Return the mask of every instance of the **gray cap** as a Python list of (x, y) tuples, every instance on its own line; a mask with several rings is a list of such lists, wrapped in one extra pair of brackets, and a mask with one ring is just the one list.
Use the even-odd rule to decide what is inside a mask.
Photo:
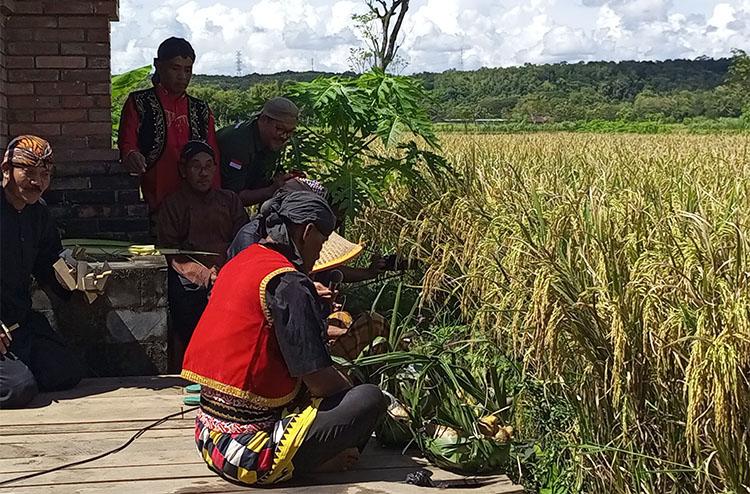
[(293, 102), (286, 98), (282, 97), (274, 97), (266, 102), (261, 110), (261, 114), (290, 125), (296, 125), (299, 114), (299, 109)]

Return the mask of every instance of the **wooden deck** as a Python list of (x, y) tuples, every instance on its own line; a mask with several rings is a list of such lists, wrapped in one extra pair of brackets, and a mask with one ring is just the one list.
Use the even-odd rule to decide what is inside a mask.
[[(0, 410), (0, 482), (13, 478), (91, 457), (121, 445), (140, 429), (167, 415), (190, 408), (182, 404), (184, 381), (175, 377), (139, 377), (126, 378), (88, 379), (75, 389), (67, 392), (40, 395), (27, 410)], [(145, 433), (124, 450), (90, 463), (57, 471), (26, 480), (0, 486), (0, 494), (65, 493), (145, 493), (152, 494), (165, 493), (186, 494), (235, 492), (250, 490), (224, 481), (208, 470), (198, 455), (193, 438), (194, 411), (169, 420)], [(437, 490), (403, 484), (406, 474), (426, 466), (424, 460), (409, 457), (393, 451), (370, 446), (355, 469), (346, 473), (318, 475), (312, 483), (280, 486), (269, 490), (275, 494), (305, 492), (313, 494), (396, 494), (429, 493)], [(523, 488), (514, 485), (504, 476), (484, 478), (482, 487), (449, 489), (451, 493), (494, 494), (523, 492)], [(434, 470), (433, 480), (447, 480), (460, 478), (447, 472)]]

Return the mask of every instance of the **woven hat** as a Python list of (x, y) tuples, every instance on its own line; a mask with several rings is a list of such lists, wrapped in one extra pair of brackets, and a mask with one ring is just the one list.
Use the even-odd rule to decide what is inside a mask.
[(363, 250), (362, 245), (351, 242), (334, 232), (333, 231), (322, 247), (319, 258), (316, 262), (312, 270), (313, 273), (319, 272), (345, 264), (359, 256)]

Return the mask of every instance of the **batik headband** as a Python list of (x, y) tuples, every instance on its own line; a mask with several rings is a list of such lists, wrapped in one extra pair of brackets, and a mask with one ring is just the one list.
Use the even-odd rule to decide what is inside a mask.
[(14, 139), (9, 143), (2, 163), (3, 167), (7, 164), (12, 165), (28, 167), (42, 167), (47, 168), (51, 167), (53, 160), (53, 156), (52, 149), (48, 141), (33, 135), (23, 135)]

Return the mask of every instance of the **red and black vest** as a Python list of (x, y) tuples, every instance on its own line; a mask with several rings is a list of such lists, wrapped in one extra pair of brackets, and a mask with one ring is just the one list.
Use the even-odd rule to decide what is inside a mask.
[[(160, 102), (155, 87), (131, 93), (139, 117), (138, 138), (138, 148), (145, 157), (147, 168), (151, 168), (162, 156), (166, 143), (166, 120), (163, 107)], [(188, 118), (190, 133), (189, 140), (198, 140), (207, 141), (210, 112), (208, 104), (187, 94), (188, 104)]]
[(300, 379), (291, 377), (280, 350), (272, 325), (271, 316), (266, 306), (266, 286), (272, 278), (284, 272), (296, 270), (282, 254), (258, 244), (254, 244), (229, 261), (222, 269), (213, 289), (207, 306), (193, 334), (184, 358), (182, 376), (187, 379), (229, 395), (248, 401), (254, 405), (265, 408), (282, 407), (295, 398), (300, 386)]

